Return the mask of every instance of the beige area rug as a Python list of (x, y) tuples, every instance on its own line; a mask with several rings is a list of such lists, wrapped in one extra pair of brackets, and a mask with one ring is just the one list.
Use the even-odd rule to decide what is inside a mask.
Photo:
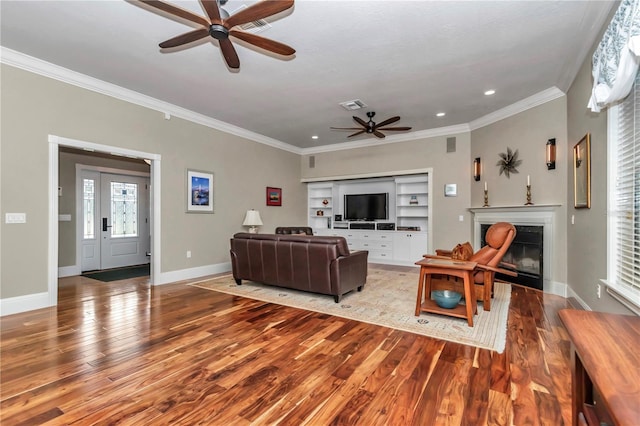
[(430, 337), (492, 350), (502, 353), (505, 346), (508, 310), (512, 287), (508, 284), (495, 282), (494, 299), (489, 313), (483, 310), (482, 303), (478, 303), (478, 314), (474, 318), (474, 327), (469, 327), (466, 320), (434, 314), (423, 313), (418, 317), (414, 316), (419, 272), (397, 272), (379, 269), (370, 265), (366, 284), (362, 292), (354, 291), (344, 295), (340, 303), (335, 303), (332, 296), (323, 295), (276, 287), (243, 280), (241, 286), (237, 286), (231, 275), (196, 282), (188, 284), (201, 288), (273, 303), (337, 316), (414, 333)]

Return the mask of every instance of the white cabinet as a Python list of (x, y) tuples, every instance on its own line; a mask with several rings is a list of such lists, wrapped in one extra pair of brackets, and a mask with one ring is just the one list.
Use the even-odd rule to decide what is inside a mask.
[(350, 230), (334, 229), (332, 232), (322, 233), (323, 235), (340, 236), (344, 237), (347, 241), (350, 250), (367, 250), (369, 253), (369, 261), (380, 263), (392, 263), (394, 256), (394, 231), (357, 230)]
[(400, 231), (396, 231), (394, 234), (394, 263), (401, 264), (408, 264), (412, 265), (417, 261), (422, 259), (423, 254), (429, 253), (428, 246), (428, 236), (426, 232)]

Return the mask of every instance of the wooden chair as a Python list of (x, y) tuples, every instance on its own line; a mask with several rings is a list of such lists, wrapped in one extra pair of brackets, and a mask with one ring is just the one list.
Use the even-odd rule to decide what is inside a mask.
[[(474, 281), (476, 288), (477, 299), (483, 301), (483, 306), (484, 310), (489, 311), (491, 306), (491, 298), (493, 295), (493, 286), (496, 272), (511, 276), (518, 276), (514, 271), (501, 268), (498, 266), (514, 266), (502, 263), (502, 259), (509, 248), (516, 234), (516, 229), (512, 224), (504, 222), (499, 222), (489, 227), (485, 236), (486, 245), (472, 255), (469, 261), (477, 262), (476, 271), (474, 274)], [(456, 280), (452, 281), (440, 281), (434, 285), (434, 288), (447, 288), (456, 289), (462, 285)], [(436, 255), (424, 255), (425, 258), (451, 258), (451, 250), (436, 250)], [(446, 275), (446, 271), (443, 271), (443, 275)]]

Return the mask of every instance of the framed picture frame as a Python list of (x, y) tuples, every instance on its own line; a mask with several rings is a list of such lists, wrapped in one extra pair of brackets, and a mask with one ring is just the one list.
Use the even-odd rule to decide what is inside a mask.
[(282, 206), (282, 189), (273, 187), (266, 187), (266, 206)]
[(205, 171), (197, 170), (187, 169), (186, 176), (186, 213), (214, 213), (214, 188), (213, 173)]
[(590, 139), (590, 134), (588, 133), (573, 147), (573, 160), (574, 182), (574, 208), (590, 208), (591, 200), (590, 194), (591, 190), (591, 170)]

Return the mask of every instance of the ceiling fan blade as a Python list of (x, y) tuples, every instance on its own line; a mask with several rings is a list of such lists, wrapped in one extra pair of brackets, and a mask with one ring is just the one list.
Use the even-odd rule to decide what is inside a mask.
[(394, 123), (400, 120), (400, 118), (399, 116), (395, 116), (383, 121), (383, 122), (376, 124), (376, 126), (374, 127), (378, 128)]
[(357, 130), (359, 131), (363, 129), (357, 128), (348, 128), (334, 127), (330, 127), (331, 130)]
[(137, 0), (143, 3), (173, 15), (190, 21), (204, 26), (208, 28), (210, 24), (204, 17), (195, 14), (185, 9), (157, 0)]
[(178, 46), (186, 44), (209, 36), (209, 33), (207, 29), (202, 28), (196, 30), (185, 33), (165, 41), (158, 45), (162, 48), (169, 48)]
[(411, 130), (411, 127), (391, 127), (389, 128), (379, 128), (376, 130), (391, 131), (406, 131)]
[(217, 0), (200, 0), (212, 23), (218, 24), (222, 24), (222, 20), (221, 18)]
[(374, 130), (373, 133), (376, 137), (381, 138), (385, 138), (385, 135), (379, 131), (378, 130)]
[(243, 31), (235, 30), (231, 30), (229, 34), (244, 41), (260, 48), (282, 55), (289, 56), (294, 54), (295, 50), (289, 46), (254, 34)]
[(239, 25), (265, 18), (288, 9), (293, 6), (295, 0), (264, 0), (238, 12), (227, 19), (224, 22), (225, 27), (229, 28)]
[(240, 64), (239, 59), (236, 52), (234, 47), (229, 39), (219, 40), (220, 47), (226, 62), (230, 68), (234, 69), (238, 69)]
[(361, 130), (357, 132), (348, 136), (348, 138), (350, 138), (361, 134), (366, 132), (365, 130)]
[(356, 116), (353, 116), (353, 119), (358, 123), (367, 129), (368, 128), (368, 124), (362, 119)]

